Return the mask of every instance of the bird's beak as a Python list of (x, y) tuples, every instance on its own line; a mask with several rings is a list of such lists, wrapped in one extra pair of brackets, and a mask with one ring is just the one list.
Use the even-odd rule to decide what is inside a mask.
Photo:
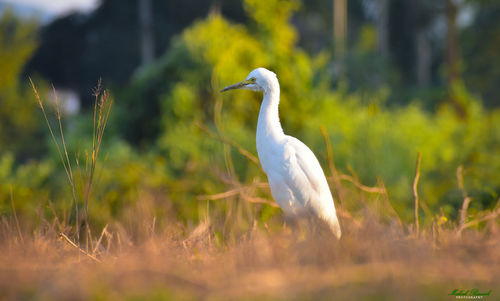
[(240, 82), (226, 87), (219, 92), (224, 92), (233, 89), (239, 89), (244, 87), (248, 85), (254, 83), (250, 80), (245, 80)]

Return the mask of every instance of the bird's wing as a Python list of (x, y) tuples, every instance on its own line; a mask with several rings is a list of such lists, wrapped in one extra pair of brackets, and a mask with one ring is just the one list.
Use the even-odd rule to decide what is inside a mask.
[(315, 207), (321, 211), (321, 208), (325, 206), (333, 206), (333, 200), (323, 171), (317, 159), (311, 150), (303, 143), (299, 140), (291, 136), (287, 136), (287, 140), (284, 146), (285, 161), (287, 166), (284, 171), (288, 174), (285, 178), (289, 181), (288, 185), (292, 188), (297, 199), (301, 201), (304, 206), (310, 206)]

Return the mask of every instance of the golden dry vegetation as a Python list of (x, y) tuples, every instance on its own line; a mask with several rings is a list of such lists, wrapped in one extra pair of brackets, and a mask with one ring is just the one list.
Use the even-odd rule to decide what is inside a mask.
[[(396, 218), (382, 217), (368, 205), (354, 216), (341, 210), (341, 220), (344, 231), (342, 239), (338, 242), (328, 233), (280, 226), (281, 220), (275, 220), (273, 228), (258, 226), (257, 222), (237, 234), (230, 229), (239, 226), (226, 223), (223, 218), (212, 219), (208, 216), (198, 225), (185, 226), (173, 220), (165, 220), (161, 229), (156, 229), (156, 222), (146, 201), (133, 210), (128, 224), (116, 222), (105, 227), (99, 235), (78, 247), (59, 229), (70, 229), (61, 219), (41, 220), (38, 228), (27, 231), (28, 223), (17, 224), (15, 218), (2, 217), (0, 232), (1, 245), (0, 270), (0, 298), (7, 300), (232, 300), (270, 299), (291, 300), (321, 299), (326, 300), (446, 300), (455, 298), (447, 295), (454, 289), (479, 289), (483, 291), (493, 290), (490, 300), (494, 300), (500, 283), (500, 234), (497, 223), (487, 215), (482, 219), (487, 221), (482, 230), (466, 229), (459, 235), (459, 227), (451, 228), (449, 223), (437, 217), (431, 226), (422, 228), (418, 236), (413, 225), (402, 225)], [(219, 237), (221, 232), (230, 233), (224, 238)]]

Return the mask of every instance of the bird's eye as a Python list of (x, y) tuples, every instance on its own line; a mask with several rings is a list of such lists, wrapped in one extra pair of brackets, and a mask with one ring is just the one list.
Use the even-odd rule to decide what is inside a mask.
[(254, 77), (250, 78), (250, 81), (253, 83), (257, 82), (256, 81), (256, 79), (257, 78)]

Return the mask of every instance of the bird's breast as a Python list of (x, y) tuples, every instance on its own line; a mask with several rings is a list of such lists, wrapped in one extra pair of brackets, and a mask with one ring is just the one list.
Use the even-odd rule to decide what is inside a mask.
[(283, 147), (280, 143), (269, 137), (257, 135), (257, 148), (258, 156), (262, 166), (263, 170), (268, 174), (270, 169), (274, 167), (282, 166), (284, 158), (283, 157)]

